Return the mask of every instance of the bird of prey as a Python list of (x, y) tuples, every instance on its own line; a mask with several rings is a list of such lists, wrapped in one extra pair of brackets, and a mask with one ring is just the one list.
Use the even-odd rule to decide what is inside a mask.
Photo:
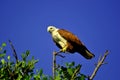
[(91, 53), (86, 47), (79, 39), (79, 38), (72, 33), (64, 29), (60, 29), (55, 27), (56, 26), (48, 26), (47, 30), (52, 36), (53, 40), (58, 47), (59, 47), (61, 52), (66, 52), (73, 53), (77, 52), (87, 59), (92, 59), (94, 56), (95, 55)]

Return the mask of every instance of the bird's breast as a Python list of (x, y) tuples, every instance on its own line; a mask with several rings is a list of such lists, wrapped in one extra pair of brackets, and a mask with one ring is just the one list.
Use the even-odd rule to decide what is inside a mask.
[(52, 36), (55, 42), (59, 44), (63, 49), (64, 45), (65, 47), (67, 43), (67, 40), (66, 40), (56, 31), (55, 30), (52, 34)]

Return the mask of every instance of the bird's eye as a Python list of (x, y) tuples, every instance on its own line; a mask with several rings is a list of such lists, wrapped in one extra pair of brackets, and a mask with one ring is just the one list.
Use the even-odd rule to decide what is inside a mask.
[(52, 29), (52, 28), (53, 27), (49, 28)]

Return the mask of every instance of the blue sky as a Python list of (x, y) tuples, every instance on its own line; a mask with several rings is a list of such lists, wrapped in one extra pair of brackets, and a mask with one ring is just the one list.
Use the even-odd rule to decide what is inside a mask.
[[(107, 65), (103, 65), (98, 72), (95, 78), (95, 80), (117, 80), (119, 79), (120, 67), (119, 60), (120, 54), (119, 54), (120, 36), (119, 37), (120, 31), (120, 4), (119, 6), (120, 1), (118, 0), (63, 0), (33, 0), (0, 0), (0, 44), (5, 41), (8, 45), (8, 39), (10, 39), (13, 43), (19, 56), (24, 52), (27, 50), (31, 50), (31, 56), (35, 56), (35, 59), (39, 59), (39, 61), (36, 66), (36, 68), (43, 68), (45, 74), (50, 75), (52, 75), (52, 52), (55, 51), (59, 50), (52, 41), (51, 36), (47, 31), (47, 27), (50, 25), (53, 25), (59, 28), (63, 28), (68, 30), (72, 32), (77, 35), (80, 39), (87, 47), (90, 51), (94, 53), (96, 57), (95, 58), (91, 60), (87, 60), (77, 53), (68, 55), (69, 54), (63, 54), (67, 57), (63, 59), (64, 58), (57, 57), (57, 63), (64, 65), (65, 62), (70, 62), (75, 61), (77, 65), (78, 64), (82, 64), (82, 68), (81, 72), (89, 75), (91, 74), (95, 66), (94, 65), (97, 61), (100, 55), (100, 54), (104, 54), (105, 50), (110, 50), (110, 54), (109, 55), (106, 59)], [(11, 55), (11, 52), (9, 44), (7, 47), (8, 55)]]

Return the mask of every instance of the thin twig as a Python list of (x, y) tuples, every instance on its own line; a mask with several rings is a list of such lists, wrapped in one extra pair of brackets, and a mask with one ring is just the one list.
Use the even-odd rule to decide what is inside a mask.
[(11, 41), (9, 40), (8, 40), (11, 47), (13, 51), (13, 54), (16, 60), (17, 63), (18, 61), (18, 59), (16, 51)]
[(101, 66), (102, 65), (105, 63), (104, 61), (108, 54), (109, 53), (107, 49), (106, 51), (102, 57), (100, 56), (99, 60), (92, 74), (88, 79), (89, 80), (93, 80), (93, 79), (95, 76), (98, 70)]
[(52, 70), (53, 74), (53, 80), (55, 79), (56, 75), (55, 71), (56, 67), (56, 54), (58, 53), (54, 52), (53, 53), (53, 72)]
[(64, 56), (59, 53), (63, 53), (60, 51), (55, 53), (57, 54), (56, 55), (61, 57), (64, 58), (66, 57)]

